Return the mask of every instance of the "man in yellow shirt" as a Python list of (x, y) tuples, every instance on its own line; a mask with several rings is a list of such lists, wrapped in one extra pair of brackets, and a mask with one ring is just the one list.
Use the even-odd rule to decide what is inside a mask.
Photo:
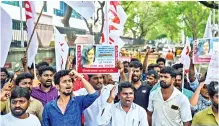
[(197, 113), (194, 117), (192, 122), (192, 126), (217, 126), (219, 125), (218, 110), (218, 105), (219, 101), (218, 97), (219, 93), (218, 94), (219, 90), (219, 86), (218, 82), (214, 81), (212, 81), (208, 86), (208, 93), (212, 102), (212, 105), (209, 107)]

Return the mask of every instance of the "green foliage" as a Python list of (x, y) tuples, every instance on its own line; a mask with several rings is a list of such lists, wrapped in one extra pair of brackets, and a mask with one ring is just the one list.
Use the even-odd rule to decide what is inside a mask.
[(122, 5), (128, 17), (127, 21), (126, 22), (124, 31), (126, 35), (127, 34), (131, 33), (132, 34), (134, 38), (143, 39), (152, 28), (153, 24), (156, 23), (157, 19), (157, 12), (155, 8), (150, 4), (152, 4), (151, 2), (139, 1), (121, 1), (121, 5)]
[[(124, 32), (125, 34), (135, 38), (143, 38), (149, 40), (155, 40), (161, 36), (165, 35), (171, 40), (175, 42), (181, 42), (181, 30), (183, 29), (185, 33), (185, 36), (196, 38), (202, 38), (204, 33), (205, 27), (209, 13), (210, 9), (204, 6), (196, 1), (170, 2), (156, 2), (136, 1), (122, 1), (121, 4), (128, 16), (125, 26)], [(140, 21), (136, 22), (136, 17), (139, 16), (139, 20)], [(183, 20), (185, 23), (184, 28), (182, 24)]]

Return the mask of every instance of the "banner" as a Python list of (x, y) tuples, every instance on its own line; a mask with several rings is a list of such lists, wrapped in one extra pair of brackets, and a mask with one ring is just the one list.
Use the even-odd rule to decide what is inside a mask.
[(207, 76), (205, 82), (205, 84), (210, 84), (211, 81), (218, 81), (219, 83), (219, 75), (218, 77), (219, 73), (219, 54), (217, 50), (215, 51), (214, 51), (212, 55), (211, 60), (208, 67)]
[(202, 39), (199, 39), (194, 41), (193, 51), (194, 55), (193, 54), (194, 61), (193, 59), (194, 63), (194, 64), (198, 64), (209, 63), (213, 52), (214, 50), (218, 49), (219, 45), (219, 38), (214, 38), (208, 39), (210, 38), (206, 38)]
[(80, 15), (86, 19), (88, 19), (92, 17), (92, 16), (95, 12), (95, 6), (93, 1), (63, 1), (73, 9), (79, 13)]
[(1, 58), (0, 67), (4, 67), (5, 64), (7, 59), (8, 54), (12, 39), (12, 19), (8, 13), (1, 7), (1, 39), (0, 43), (1, 47)]
[(128, 61), (129, 63), (131, 61), (131, 57), (125, 56), (120, 56), (119, 59), (120, 62)]
[(161, 56), (158, 54), (150, 54), (149, 56), (148, 54), (147, 66), (153, 63), (154, 64), (156, 64), (157, 59)]
[(90, 45), (86, 44), (88, 45), (76, 45), (76, 60), (77, 70), (79, 73), (90, 74), (94, 74), (101, 73), (99, 74), (106, 73), (118, 73), (118, 69), (116, 68), (116, 64), (118, 61), (118, 45)]

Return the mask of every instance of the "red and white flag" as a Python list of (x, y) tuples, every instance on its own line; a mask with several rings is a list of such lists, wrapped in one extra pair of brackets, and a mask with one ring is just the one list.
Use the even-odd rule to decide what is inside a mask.
[(55, 28), (54, 27), (55, 31), (55, 46), (56, 62), (56, 69), (57, 71), (61, 70), (65, 70), (65, 68), (67, 60), (69, 47), (65, 39), (65, 35), (64, 34), (60, 34), (58, 30)]
[[(107, 6), (107, 9), (105, 13), (104, 30), (103, 28), (102, 38), (101, 40), (102, 44), (114, 44), (118, 45), (123, 44), (124, 46), (124, 43), (120, 37), (121, 36), (123, 35), (123, 31), (125, 23), (127, 19), (127, 16), (121, 5), (119, 1), (110, 1), (109, 4), (110, 4), (109, 9)], [(107, 33), (109, 37), (108, 39), (107, 37)], [(108, 41), (110, 42), (107, 42)]]
[(1, 40), (0, 44), (1, 50), (1, 56), (0, 67), (4, 67), (8, 54), (12, 39), (12, 19), (6, 11), (1, 7)]
[(95, 6), (93, 1), (63, 1), (73, 9), (79, 13), (80, 15), (86, 19), (89, 19), (94, 14), (95, 10)]
[(182, 63), (186, 74), (187, 72), (188, 74), (190, 64), (190, 60), (189, 53), (191, 50), (190, 43), (188, 39), (188, 36), (186, 39), (186, 45), (185, 45), (183, 50), (182, 51), (181, 55), (179, 59), (179, 62)]
[[(33, 1), (24, 1), (25, 12), (26, 18), (27, 35), (27, 41), (29, 42), (31, 35), (34, 29), (35, 21), (36, 14), (35, 7), (35, 2)], [(36, 30), (34, 33), (31, 41), (30, 44), (27, 54), (28, 60), (28, 65), (30, 68), (33, 62), (34, 64), (35, 57), (37, 53), (39, 43), (37, 37)]]

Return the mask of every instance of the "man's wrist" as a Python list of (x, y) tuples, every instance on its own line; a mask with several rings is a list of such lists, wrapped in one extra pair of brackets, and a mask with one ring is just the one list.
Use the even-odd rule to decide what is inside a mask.
[(110, 97), (107, 99), (107, 103), (112, 103), (114, 100), (114, 98)]

